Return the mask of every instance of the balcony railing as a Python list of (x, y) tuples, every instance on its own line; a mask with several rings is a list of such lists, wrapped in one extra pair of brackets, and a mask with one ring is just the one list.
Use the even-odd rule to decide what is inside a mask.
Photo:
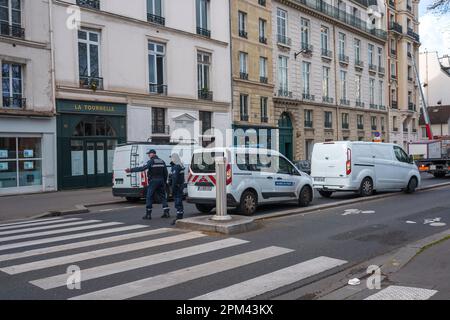
[(197, 34), (203, 36), (210, 38), (211, 36), (211, 32), (210, 30), (199, 27), (197, 27)]
[(362, 69), (363, 69), (364, 65), (364, 62), (360, 60), (355, 60), (355, 68)]
[(379, 105), (378, 109), (379, 107), (379, 110), (386, 110), (386, 106), (382, 105)]
[(383, 74), (385, 74), (385, 68), (380, 66), (379, 68), (378, 66), (378, 73)]
[(364, 130), (364, 125), (362, 124), (357, 124), (357, 129), (360, 130)]
[(413, 78), (409, 76), (408, 75), (408, 80), (409, 82), (413, 82)]
[(313, 121), (311, 121), (305, 120), (305, 128), (313, 128)]
[(266, 6), (266, 0), (258, 0), (258, 4), (262, 6)]
[(412, 131), (413, 133), (417, 133), (417, 129), (412, 129)]
[(261, 117), (261, 122), (264, 123), (268, 123), (269, 118), (267, 116), (263, 117), (265, 116)]
[(323, 102), (328, 103), (333, 103), (334, 101), (334, 99), (332, 97), (324, 96), (323, 95), (322, 100)]
[(249, 119), (249, 115), (247, 114), (241, 114), (240, 116), (240, 120), (243, 121), (248, 121)]
[(331, 59), (332, 57), (332, 51), (326, 49), (322, 49), (321, 52), (321, 56), (325, 58)]
[(313, 51), (313, 46), (308, 43), (303, 43), (302, 41), (301, 46), (301, 50), (305, 53), (312, 53)]
[(415, 41), (420, 42), (420, 36), (416, 33), (412, 30), (414, 29), (408, 28), (407, 33), (408, 36), (412, 37)]
[(394, 100), (391, 102), (391, 107), (394, 109), (398, 109), (398, 102)]
[(203, 90), (198, 90), (198, 98), (204, 100), (213, 100), (213, 92), (206, 89), (201, 89)]
[(244, 80), (248, 80), (248, 73), (242, 72), (240, 72), (240, 79)]
[(2, 100), (3, 103), (2, 107), (7, 108), (24, 109), (26, 106), (26, 99), (19, 97), (3, 97)]
[(389, 50), (391, 51), (391, 55), (396, 56), (397, 55), (397, 51), (394, 49)]
[(260, 82), (266, 84), (268, 83), (268, 78), (266, 77), (260, 77)]
[(398, 33), (400, 34), (404, 33), (403, 32), (402, 24), (401, 26), (399, 23), (392, 21), (391, 21), (389, 25), (389, 31), (393, 31)]
[(391, 79), (393, 80), (397, 80), (397, 75), (393, 74), (391, 74)]
[(263, 44), (267, 44), (267, 38), (265, 37), (259, 37), (259, 42)]
[(100, 10), (100, 0), (77, 0), (76, 3), (79, 6), (93, 9)]
[(360, 100), (356, 100), (355, 105), (357, 107), (365, 108), (363, 107), (365, 107), (365, 103)]
[(278, 92), (278, 96), (280, 97), (284, 97), (293, 98), (293, 95), (291, 91), (288, 91), (284, 89), (279, 89)]
[(25, 36), (25, 29), (18, 26), (8, 25), (10, 24), (4, 23), (0, 23), (0, 33), (2, 36), (6, 36), (10, 37), (19, 38), (23, 39)]
[(239, 36), (243, 38), (247, 38), (248, 37), (248, 33), (244, 30), (239, 30)]
[(325, 121), (324, 124), (325, 129), (331, 129), (333, 128), (333, 124), (330, 122)]
[(343, 64), (347, 64), (348, 66), (349, 60), (349, 56), (343, 54), (339, 54), (339, 62)]
[(340, 104), (344, 106), (349, 106), (350, 104), (350, 100), (346, 99), (340, 99)]
[(151, 14), (147, 14), (147, 21), (150, 22), (162, 25), (164, 26), (165, 24), (165, 18), (161, 16)]
[(95, 91), (98, 90), (103, 90), (103, 78), (99, 77), (84, 76), (80, 76), (80, 88), (91, 89)]
[(377, 66), (373, 64), (369, 64), (369, 71), (372, 72), (377, 72)]
[(342, 129), (344, 129), (348, 130), (349, 128), (349, 123), (342, 123)]
[(408, 106), (408, 110), (411, 111), (415, 112), (416, 110), (416, 105), (413, 103), (409, 103)]
[(277, 40), (278, 44), (287, 46), (291, 46), (291, 40), (290, 38), (283, 35), (279, 35), (278, 33), (277, 38)]
[(409, 129), (407, 128), (403, 128), (403, 132), (405, 133), (409, 133)]
[(395, 9), (395, 1), (393, 0), (389, 0), (389, 6), (390, 6)]
[(393, 130), (394, 132), (398, 132), (400, 130), (398, 128), (394, 127)]
[(370, 105), (370, 109), (378, 109), (378, 105), (374, 104), (370, 104), (369, 107)]
[(303, 92), (302, 97), (304, 100), (315, 101), (315, 96), (307, 93), (304, 93)]
[(412, 58), (412, 53), (411, 52), (407, 52), (407, 54), (408, 58)]
[(149, 84), (149, 92), (153, 94), (167, 95), (167, 85), (155, 84)]
[(153, 125), (152, 128), (152, 134), (169, 135), (170, 133), (170, 127), (166, 125)]
[(412, 7), (411, 6), (407, 4), (406, 7), (408, 11), (412, 11)]

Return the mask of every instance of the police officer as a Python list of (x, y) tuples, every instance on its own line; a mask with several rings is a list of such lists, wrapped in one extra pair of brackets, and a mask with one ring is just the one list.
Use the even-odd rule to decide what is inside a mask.
[(185, 169), (180, 158), (178, 154), (175, 153), (171, 155), (171, 172), (172, 182), (171, 184), (173, 197), (174, 197), (175, 206), (177, 213), (176, 219), (172, 223), (172, 225), (175, 225), (177, 220), (183, 219), (184, 214), (183, 199), (183, 195), (185, 180)]
[(149, 182), (146, 201), (146, 215), (142, 218), (145, 220), (152, 220), (152, 208), (154, 195), (158, 194), (159, 198), (161, 199), (164, 213), (162, 218), (170, 218), (170, 210), (168, 206), (165, 188), (168, 176), (168, 171), (165, 162), (156, 155), (156, 151), (152, 149), (153, 150), (148, 151), (149, 160), (145, 166), (128, 169), (126, 169), (126, 173), (135, 172), (140, 172), (148, 170), (147, 173)]

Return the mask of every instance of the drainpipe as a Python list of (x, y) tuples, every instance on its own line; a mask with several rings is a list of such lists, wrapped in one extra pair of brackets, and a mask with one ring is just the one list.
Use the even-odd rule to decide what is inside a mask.
[[(231, 104), (230, 113), (231, 127), (230, 129), (232, 133), (231, 136), (231, 145), (229, 146), (234, 146), (234, 132), (233, 128), (234, 120), (234, 95), (233, 66), (233, 56), (232, 35), (232, 6), (231, 2), (234, 0), (230, 0), (228, 1), (229, 7), (229, 36), (230, 42), (229, 40), (230, 46), (230, 86)], [(225, 137), (224, 141), (226, 142), (226, 140), (228, 136), (228, 135), (225, 131)]]
[(334, 87), (335, 94), (336, 116), (336, 135), (338, 141), (339, 139), (339, 108), (337, 83), (338, 83), (337, 59), (339, 59), (338, 55), (339, 55), (336, 45), (336, 32), (334, 24), (333, 26), (333, 48), (335, 56), (334, 63), (334, 72), (335, 76)]

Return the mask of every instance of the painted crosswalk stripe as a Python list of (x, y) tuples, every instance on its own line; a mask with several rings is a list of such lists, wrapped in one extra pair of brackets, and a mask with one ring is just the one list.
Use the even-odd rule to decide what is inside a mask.
[(23, 228), (36, 226), (43, 225), (49, 225), (59, 223), (63, 223), (73, 221), (78, 221), (82, 219), (80, 218), (69, 218), (67, 219), (61, 219), (49, 221), (41, 221), (29, 223), (25, 223), (18, 225), (7, 226), (3, 227), (3, 226), (0, 227), (0, 231), (7, 230)]
[(274, 246), (241, 254), (202, 264), (144, 279), (124, 284), (98, 291), (74, 297), (69, 300), (120, 300), (132, 298), (193, 280), (240, 267), (279, 256), (294, 251), (289, 249)]
[(26, 234), (13, 236), (5, 237), (0, 238), (0, 242), (3, 242), (16, 240), (30, 238), (45, 236), (58, 234), (65, 233), (73, 232), (77, 231), (93, 229), (102, 227), (106, 227), (118, 225), (122, 225), (124, 223), (114, 222), (108, 222), (110, 223), (105, 223), (97, 224), (86, 226), (70, 228), (68, 228), (60, 230), (56, 230), (34, 233)]
[(35, 256), (40, 255), (75, 249), (97, 245), (139, 238), (154, 235), (156, 235), (173, 231), (173, 229), (167, 228), (161, 228), (159, 229), (149, 230), (141, 232), (131, 233), (115, 236), (73, 243), (63, 245), (41, 248), (15, 253), (0, 255), (0, 262)]
[[(132, 225), (130, 226), (98, 230), (89, 232), (79, 233), (68, 235), (56, 237), (46, 238), (35, 240), (21, 242), (4, 245), (0, 246), (0, 251), (1, 251), (38, 245), (64, 241), (102, 235), (116, 233), (133, 230), (149, 227), (144, 225)], [(96, 225), (98, 228), (107, 226), (112, 225), (109, 223), (105, 223), (100, 225)]]
[(84, 261), (97, 258), (146, 249), (159, 246), (205, 237), (204, 234), (197, 232), (191, 232), (178, 235), (161, 238), (140, 242), (114, 247), (92, 251), (76, 254), (43, 260), (0, 268), (0, 271), (13, 275), (31, 271), (39, 270), (61, 265)]
[(19, 226), (24, 224), (28, 224), (44, 222), (52, 221), (57, 220), (63, 220), (63, 218), (61, 217), (53, 217), (55, 218), (50, 218), (34, 220), (26, 220), (12, 223), (0, 224), (1, 229), (2, 228), (4, 227), (15, 226)]
[(74, 226), (86, 224), (90, 224), (100, 222), (102, 221), (97, 220), (84, 220), (82, 221), (70, 222), (47, 226), (30, 227), (21, 229), (10, 230), (6, 231), (2, 231), (0, 232), (0, 236), (10, 235), (15, 234), (37, 231), (55, 229), (60, 228)]
[(347, 261), (326, 257), (319, 257), (293, 266), (254, 278), (244, 282), (211, 292), (207, 294), (194, 298), (193, 300), (246, 300), (274, 290), (282, 287), (308, 278), (347, 263)]
[[(202, 254), (247, 243), (248, 241), (232, 238), (227, 239), (194, 246), (161, 253), (120, 262), (82, 270), (82, 282), (124, 272), (154, 265), (175, 260)], [(52, 289), (67, 285), (67, 273), (55, 276), (29, 282), (45, 290)]]
[(384, 289), (377, 293), (366, 298), (365, 300), (427, 300), (437, 293), (439, 291), (426, 289), (412, 287), (396, 286), (390, 286)]

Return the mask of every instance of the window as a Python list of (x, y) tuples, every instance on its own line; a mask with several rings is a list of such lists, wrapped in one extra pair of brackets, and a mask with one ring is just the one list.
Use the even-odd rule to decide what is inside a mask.
[(201, 131), (203, 135), (207, 132), (207, 131), (212, 129), (212, 112), (200, 111), (199, 113), (199, 117), (201, 124)]
[(165, 117), (165, 109), (161, 108), (152, 108), (152, 133), (155, 134), (166, 134), (167, 132), (165, 124), (166, 124)]
[(241, 11), (239, 11), (238, 14), (238, 18), (239, 36), (242, 37), (247, 38), (247, 14)]
[(197, 56), (198, 62), (198, 90), (203, 91), (209, 91), (210, 89), (210, 71), (211, 61), (211, 57), (210, 53), (198, 52)]
[(310, 128), (314, 127), (313, 126), (313, 111), (311, 110), (305, 110), (305, 127)]
[(410, 57), (412, 57), (411, 45), (412, 44), (408, 42), (407, 45), (407, 53), (408, 57), (412, 58)]
[(364, 129), (364, 116), (362, 115), (357, 115), (357, 129), (362, 130)]
[(380, 122), (381, 120), (381, 129), (384, 133), (385, 129), (385, 118), (383, 117), (382, 116)]
[(383, 49), (380, 47), (378, 47), (378, 65), (379, 67), (383, 67), (384, 66), (383, 59), (384, 55), (383, 57)]
[(379, 98), (378, 96), (379, 104), (380, 106), (384, 106), (384, 89), (383, 91), (384, 82), (380, 80), (379, 83)]
[(408, 66), (407, 70), (408, 80), (411, 81), (412, 81), (412, 67), (410, 66)]
[(396, 77), (396, 73), (397, 69), (396, 71), (396, 66), (395, 62), (391, 62), (391, 75), (392, 77)]
[(322, 89), (322, 93), (323, 97), (329, 97), (330, 89), (330, 68), (328, 67), (323, 67), (323, 72)]
[(3, 35), (24, 38), (24, 32), (22, 28), (22, 15), (21, 0), (2, 0), (0, 3), (0, 34)]
[(164, 84), (165, 75), (164, 71), (165, 67), (165, 45), (160, 43), (153, 42), (149, 42), (148, 45), (149, 54), (148, 52), (149, 66), (149, 87), (151, 93), (164, 93), (166, 92)]
[(40, 138), (22, 137), (0, 137), (0, 189), (5, 188), (25, 187), (42, 185), (42, 161), (41, 140)]
[(375, 97), (374, 99), (375, 91), (375, 79), (371, 78), (370, 80), (369, 78), (369, 96), (370, 104), (373, 106), (375, 103)]
[(260, 57), (260, 80), (262, 83), (266, 83), (268, 82), (267, 65), (267, 58), (263, 57)]
[(248, 54), (243, 52), (241, 52), (239, 53), (240, 71), (240, 78), (243, 79), (248, 79)]
[(326, 110), (325, 115), (325, 128), (328, 128), (329, 129), (333, 127), (332, 120), (332, 112), (327, 112)]
[(325, 26), (321, 26), (321, 44), (322, 52), (327, 51), (328, 51), (329, 45), (329, 29), (326, 27)]
[(339, 54), (342, 58), (345, 54), (345, 44), (346, 38), (345, 34), (341, 33), (339, 33)]
[(197, 34), (203, 35), (209, 37), (210, 35), (210, 31), (208, 30), (209, 18), (208, 14), (209, 0), (196, 0), (196, 10), (197, 30)]
[(345, 129), (349, 129), (349, 114), (347, 113), (342, 113), (342, 128)]
[(397, 117), (395, 116), (393, 116), (393, 129), (394, 131), (398, 131), (397, 122)]
[(358, 39), (354, 39), (355, 58), (355, 62), (360, 62), (361, 60), (361, 51), (360, 44), (362, 42)]
[(273, 156), (276, 164), (278, 158), (278, 168), (277, 173), (279, 174), (298, 175), (299, 175), (297, 171), (285, 158), (276, 156)]
[(308, 62), (303, 62), (302, 65), (303, 84), (303, 95), (310, 95), (310, 72), (311, 64)]
[(377, 118), (376, 116), (372, 116), (371, 119), (371, 124), (372, 130), (377, 130)]
[(23, 66), (19, 64), (10, 63), (4, 62), (2, 65), (2, 103), (4, 108), (25, 108), (25, 101), (23, 98)]
[(395, 55), (396, 53), (396, 41), (393, 39), (391, 39), (390, 43), (391, 53)]
[(369, 65), (373, 65), (374, 63), (374, 51), (373, 53), (374, 49), (374, 46), (372, 44), (368, 44), (368, 61)]
[(302, 18), (301, 19), (301, 37), (302, 49), (308, 49), (308, 48), (310, 41), (310, 33), (309, 35), (310, 29), (310, 21), (306, 19)]
[(84, 86), (92, 87), (92, 85), (96, 85), (97, 88), (102, 86), (100, 67), (100, 33), (95, 31), (81, 29), (83, 30), (78, 31), (79, 71), (80, 83)]
[(394, 152), (396, 157), (398, 161), (406, 163), (410, 163), (410, 159), (408, 155), (400, 147), (396, 146), (394, 146)]
[(287, 63), (288, 61), (287, 57), (281, 56), (279, 56), (278, 63), (278, 74), (279, 88), (287, 93), (288, 89), (288, 67)]
[(347, 100), (347, 73), (348, 72), (340, 70), (341, 94), (341, 99)]
[(243, 121), (247, 121), (249, 120), (248, 109), (248, 95), (242, 94), (240, 96), (240, 120)]
[(286, 38), (287, 34), (287, 13), (286, 11), (279, 8), (277, 8), (277, 32), (278, 36), (284, 39)]
[(259, 19), (259, 40), (262, 44), (263, 43), (267, 44), (267, 40), (266, 35), (267, 24), (266, 20), (262, 19)]
[(261, 112), (261, 122), (266, 123), (268, 122), (268, 98), (266, 97), (262, 97), (260, 98)]
[(361, 84), (362, 76), (360, 75), (356, 75), (355, 78), (355, 92), (356, 100), (359, 102), (361, 102), (362, 97), (361, 88)]
[(163, 0), (147, 0), (147, 17), (149, 22), (159, 23), (157, 24), (165, 25), (165, 20), (163, 17)]

